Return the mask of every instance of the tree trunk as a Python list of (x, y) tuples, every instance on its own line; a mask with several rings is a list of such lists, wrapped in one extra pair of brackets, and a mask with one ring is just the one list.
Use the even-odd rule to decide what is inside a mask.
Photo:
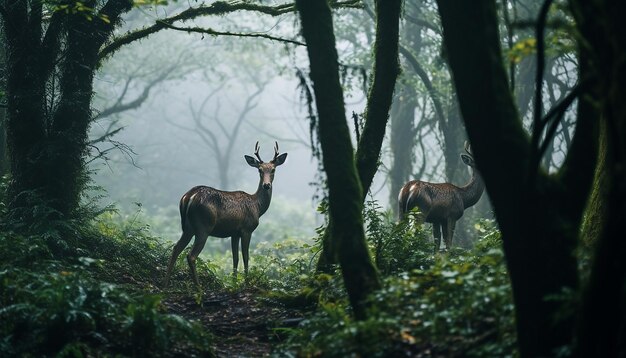
[(562, 169), (556, 176), (550, 176), (540, 169), (536, 176), (530, 177), (532, 159), (529, 139), (523, 128), (510, 91), (502, 59), (495, 4), (493, 0), (462, 2), (450, 0), (438, 0), (444, 31), (444, 40), (467, 131), (473, 147), (478, 168), (483, 176), (502, 231), (504, 249), (513, 289), (519, 345), (522, 357), (555, 356), (555, 350), (571, 343), (573, 334), (573, 319), (572, 315), (556, 316), (562, 307), (562, 303), (548, 297), (561, 294), (565, 289), (576, 290), (578, 286), (577, 263), (573, 253), (577, 240), (578, 230), (591, 183), (595, 158), (595, 142), (594, 117), (579, 116), (575, 136)]
[(6, 150), (6, 112), (5, 108), (0, 108), (0, 178), (9, 173), (8, 172), (8, 158)]
[(7, 102), (5, 97), (6, 89), (6, 79), (5, 77), (7, 69), (6, 64), (6, 58), (5, 54), (6, 40), (4, 34), (4, 30), (0, 27), (0, 73), (3, 75), (0, 79), (0, 96), (0, 103), (2, 103), (2, 107), (0, 107), (0, 178), (7, 174), (9, 169), (8, 156), (6, 149), (6, 109), (3, 105)]
[(415, 145), (415, 135), (414, 122), (416, 103), (416, 95), (414, 89), (411, 85), (405, 85), (400, 93), (397, 97), (391, 112), (390, 146), (392, 153), (392, 161), (389, 173), (390, 185), (389, 202), (394, 213), (398, 215), (398, 194), (403, 185), (410, 179)]
[[(83, 163), (87, 145), (87, 133), (91, 118), (92, 84), (100, 47), (111, 34), (119, 19), (120, 14), (130, 10), (132, 3), (125, 0), (110, 0), (99, 11), (99, 16), (106, 16), (109, 21), (104, 21), (99, 17), (90, 19), (82, 13), (68, 14), (60, 11), (53, 13), (44, 26), (41, 3), (29, 4), (23, 0), (4, 3), (10, 21), (3, 21), (7, 47), (7, 116), (6, 120), (7, 144), (12, 179), (9, 185), (8, 200), (11, 211), (19, 214), (21, 220), (29, 224), (41, 221), (27, 213), (32, 208), (42, 204), (49, 207), (51, 218), (67, 217), (78, 205), (85, 178)], [(53, 86), (48, 82), (59, 72), (58, 85)], [(96, 2), (86, 1), (85, 6), (94, 7)], [(46, 101), (54, 103), (54, 107), (49, 105), (44, 109)], [(59, 56), (62, 46), (63, 41), (63, 55)]]
[(338, 60), (330, 8), (325, 0), (298, 0), (296, 4), (301, 20), (303, 36), (306, 40), (317, 109), (319, 117), (319, 128), (320, 142), (323, 153), (323, 163), (327, 178), (329, 193), (329, 204), (330, 216), (334, 223), (332, 227), (332, 238), (338, 242), (338, 255), (347, 292), (356, 318), (366, 319), (366, 296), (380, 287), (378, 274), (371, 260), (365, 240), (362, 215), (363, 203), (362, 189), (357, 175), (349, 129), (345, 116), (343, 93), (339, 78)]
[(608, 150), (608, 139), (607, 126), (605, 121), (600, 121), (599, 145), (597, 165), (595, 171), (592, 189), (587, 207), (585, 211), (585, 215), (581, 229), (581, 242), (587, 249), (591, 250), (599, 240), (606, 225), (606, 221), (608, 214), (608, 195), (610, 186), (609, 177), (607, 173), (607, 167), (606, 158)]
[[(389, 1), (383, 4), (381, 0), (375, 1), (376, 9), (376, 35), (374, 45), (374, 54), (375, 58), (373, 83), (368, 96), (365, 114), (365, 123), (355, 156), (357, 172), (362, 189), (361, 204), (365, 199), (378, 168), (381, 149), (385, 133), (396, 80), (400, 70), (398, 59), (399, 21), (401, 5), (401, 0)], [(328, 226), (322, 238), (322, 252), (317, 264), (317, 270), (327, 273), (334, 262), (338, 254), (333, 251), (337, 246), (328, 240), (336, 240), (332, 235), (335, 223), (331, 214)]]
[(398, 56), (399, 28), (399, 20), (402, 0), (376, 0), (376, 36), (374, 44), (374, 55), (375, 59), (373, 83), (369, 93), (365, 113), (365, 124), (357, 147), (356, 162), (359, 178), (363, 188), (363, 201), (369, 190), (373, 179), (378, 169), (381, 149), (391, 106), (396, 80), (400, 72)]
[(606, 202), (598, 224), (604, 226), (596, 229), (598, 233), (595, 256), (592, 263), (590, 276), (583, 293), (583, 302), (579, 322), (575, 355), (579, 357), (614, 357), (626, 355), (626, 260), (626, 243), (624, 239), (623, 226), (626, 215), (626, 104), (623, 99), (626, 93), (626, 29), (623, 25), (623, 15), (626, 11), (626, 4), (621, 1), (591, 1), (571, 0), (571, 4), (578, 30), (582, 37), (580, 48), (581, 56), (581, 79), (592, 83), (589, 105), (601, 112), (601, 119), (605, 127), (601, 139), (606, 150), (601, 150), (599, 170), (605, 170), (604, 178), (597, 172), (596, 180), (602, 180), (606, 188), (606, 195), (599, 194)]

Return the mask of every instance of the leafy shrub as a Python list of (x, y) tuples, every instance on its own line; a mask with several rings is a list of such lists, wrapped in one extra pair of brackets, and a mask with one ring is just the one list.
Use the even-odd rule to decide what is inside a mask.
[[(146, 227), (136, 223), (114, 223), (112, 212), (101, 213), (96, 220), (87, 214), (94, 211), (86, 210), (83, 214), (62, 223), (44, 222), (38, 227), (27, 230), (28, 234), (18, 234), (13, 230), (20, 227), (13, 222), (4, 222), (0, 234), (0, 356), (96, 356), (111, 355), (134, 356), (211, 356), (210, 337), (199, 325), (172, 314), (166, 314), (160, 297), (146, 293), (145, 289), (152, 289), (161, 279), (171, 251), (158, 239), (149, 235)], [(209, 270), (200, 269), (200, 276), (209, 287), (216, 279)]]
[(383, 275), (388, 275), (418, 268), (426, 268), (433, 264), (433, 241), (429, 234), (419, 225), (414, 225), (415, 217), (410, 217), (398, 223), (392, 217), (390, 212), (383, 212), (377, 201), (368, 201), (365, 206), (364, 215), (367, 225), (366, 230), (368, 242), (372, 251), (375, 264)]
[[(371, 246), (385, 269), (384, 288), (370, 297), (372, 305), (366, 321), (353, 321), (345, 296), (326, 301), (320, 300), (319, 309), (294, 329), (289, 329), (289, 338), (279, 349), (279, 355), (290, 351), (302, 356), (328, 356), (333, 357), (358, 356), (509, 356), (516, 355), (513, 305), (510, 284), (501, 247), (500, 234), (491, 221), (481, 221), (476, 226), (482, 234), (473, 250), (453, 249), (448, 254), (433, 255), (431, 244), (408, 228), (392, 224), (386, 215), (377, 214), (375, 210), (366, 214), (368, 221), (368, 237)], [(423, 242), (415, 244), (411, 240)]]
[(211, 354), (208, 337), (198, 325), (187, 321), (175, 315), (163, 314), (158, 296), (146, 295), (132, 295), (114, 285), (95, 280), (85, 273), (84, 266), (63, 267), (54, 262), (49, 262), (46, 272), (35, 272), (19, 268), (4, 268), (0, 273), (0, 325), (0, 356), (37, 356), (44, 355), (77, 356), (111, 354), (142, 356), (158, 355), (163, 356), (178, 350), (184, 350), (191, 354)]

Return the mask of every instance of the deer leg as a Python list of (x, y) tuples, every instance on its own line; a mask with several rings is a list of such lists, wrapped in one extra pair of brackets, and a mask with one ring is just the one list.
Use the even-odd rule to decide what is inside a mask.
[(172, 254), (170, 258), (164, 283), (164, 288), (167, 288), (169, 286), (169, 282), (171, 275), (171, 273), (180, 254), (189, 243), (192, 237), (193, 237), (193, 233), (188, 231), (183, 231), (181, 237), (175, 245)]
[(196, 268), (195, 262), (197, 258), (202, 250), (206, 242), (208, 234), (204, 232), (203, 233), (195, 235), (195, 239), (193, 247), (189, 254), (188, 253), (187, 259), (190, 269), (191, 274), (196, 287), (200, 287), (199, 281), (197, 277)]
[(239, 243), (240, 237), (238, 236), (232, 236), (231, 239), (231, 247), (233, 262), (233, 276), (236, 277), (237, 273), (239, 257)]
[(450, 250), (452, 246), (452, 242), (455, 228), (456, 221), (452, 219), (448, 219), (447, 222), (447, 228), (446, 232), (444, 236), (444, 241), (446, 246), (446, 250)]
[(434, 252), (436, 253), (439, 251), (441, 243), (441, 223), (437, 222), (434, 222), (433, 225), (434, 242), (435, 244)]
[(248, 271), (249, 251), (249, 246), (251, 238), (251, 234), (247, 233), (246, 233), (242, 235), (242, 253), (244, 265), (244, 270), (246, 278), (247, 277)]

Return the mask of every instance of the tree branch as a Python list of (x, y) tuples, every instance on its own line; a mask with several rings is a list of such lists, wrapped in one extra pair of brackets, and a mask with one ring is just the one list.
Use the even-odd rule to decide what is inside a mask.
[(194, 27), (179, 27), (167, 24), (164, 26), (168, 29), (190, 33), (196, 33), (207, 34), (213, 36), (224, 36), (243, 37), (262, 38), (285, 43), (289, 43), (294, 44), (300, 46), (305, 46), (304, 42), (282, 38), (260, 33), (239, 33), (219, 31), (208, 28)]
[(426, 28), (431, 30), (437, 34), (441, 34), (441, 28), (440, 28), (426, 20), (422, 19), (406, 14), (404, 14), (404, 17), (407, 21), (419, 26)]
[[(260, 5), (243, 2), (231, 2), (217, 1), (208, 6), (204, 5), (194, 8), (187, 9), (176, 15), (167, 18), (156, 20), (154, 24), (139, 30), (132, 31), (112, 41), (101, 50), (99, 57), (101, 62), (122, 46), (147, 37), (171, 26), (176, 22), (189, 20), (203, 16), (216, 15), (223, 15), (240, 11), (251, 11), (271, 16), (278, 16), (283, 14), (295, 12), (295, 5), (292, 3), (283, 4), (275, 6)], [(331, 1), (330, 5), (335, 8), (360, 8), (361, 4), (360, 0), (347, 0), (345, 1)]]
[(565, 96), (561, 102), (551, 109), (541, 121), (543, 126), (547, 125), (551, 121), (550, 125), (547, 131), (544, 139), (540, 146), (539, 150), (537, 154), (540, 159), (545, 152), (548, 146), (552, 141), (556, 132), (556, 130), (563, 117), (566, 110), (568, 109), (575, 99), (577, 99), (583, 90), (582, 85), (578, 83), (569, 94)]
[(142, 92), (138, 97), (131, 101), (123, 104), (121, 103), (123, 96), (127, 89), (130, 82), (130, 80), (127, 82), (122, 95), (118, 100), (116, 104), (110, 107), (103, 110), (95, 116), (94, 116), (93, 120), (99, 119), (118, 113), (137, 108), (143, 104), (148, 97), (151, 90), (155, 85), (165, 80), (173, 70), (177, 67), (172, 66), (161, 74), (160, 76), (148, 83)]
[(531, 150), (529, 164), (530, 165), (528, 177), (528, 184), (534, 183), (539, 167), (541, 156), (539, 153), (539, 146), (540, 138), (547, 123), (541, 120), (543, 112), (542, 104), (543, 98), (542, 94), (543, 84), (543, 79), (545, 67), (545, 47), (544, 34), (548, 12), (553, 0), (545, 0), (539, 12), (536, 29), (536, 41), (537, 59), (535, 85), (534, 107), (533, 114), (533, 124), (531, 142)]
[(415, 72), (420, 78), (424, 84), (429, 94), (434, 106), (436, 115), (438, 119), (441, 124), (445, 124), (445, 118), (442, 104), (441, 103), (439, 94), (435, 88), (430, 80), (429, 76), (413, 55), (408, 49), (401, 45), (399, 47), (399, 52), (409, 63)]

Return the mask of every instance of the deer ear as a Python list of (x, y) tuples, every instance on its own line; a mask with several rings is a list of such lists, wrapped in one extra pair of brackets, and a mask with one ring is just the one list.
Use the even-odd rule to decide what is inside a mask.
[(287, 153), (284, 153), (280, 155), (273, 160), (271, 161), (277, 166), (281, 165), (285, 162), (287, 155)]
[(248, 164), (249, 165), (253, 167), (257, 168), (259, 167), (261, 163), (256, 159), (250, 156), (246, 155), (244, 155), (244, 157)]
[(460, 155), (463, 162), (467, 165), (473, 167), (475, 166), (475, 163), (472, 157), (466, 154), (462, 154)]

